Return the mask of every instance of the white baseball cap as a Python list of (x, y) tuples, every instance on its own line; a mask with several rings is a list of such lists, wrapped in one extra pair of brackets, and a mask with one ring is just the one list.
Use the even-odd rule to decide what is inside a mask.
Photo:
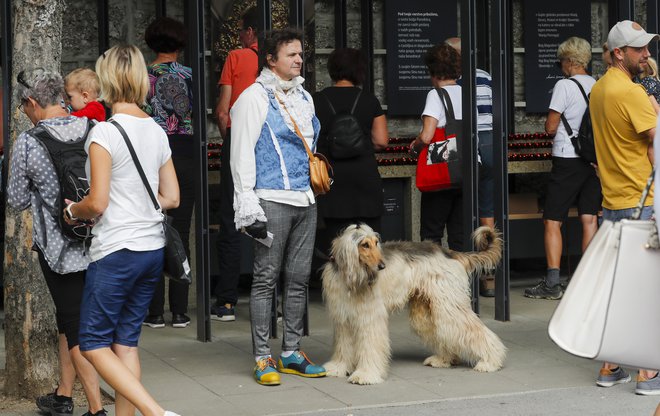
[(611, 51), (615, 48), (622, 48), (626, 46), (637, 47), (642, 47), (648, 45), (650, 42), (659, 38), (659, 34), (649, 34), (637, 23), (629, 20), (625, 20), (617, 23), (613, 26), (608, 35), (607, 43)]

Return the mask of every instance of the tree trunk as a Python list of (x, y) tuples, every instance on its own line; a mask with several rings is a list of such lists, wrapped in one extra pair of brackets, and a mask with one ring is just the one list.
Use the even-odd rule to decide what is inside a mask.
[[(5, 288), (5, 326), (6, 372), (5, 393), (10, 396), (32, 398), (52, 389), (58, 375), (57, 332), (54, 316), (54, 306), (39, 266), (36, 253), (32, 249), (32, 217), (30, 209), (20, 212), (8, 207), (6, 213), (4, 282)], [(13, 85), (16, 85), (16, 76), (21, 70), (39, 67), (60, 71), (61, 49), (62, 17), (65, 4), (64, 0), (13, 0), (13, 31), (14, 39), (12, 61)], [(19, 134), (32, 126), (26, 116), (18, 111), (16, 97), (12, 97), (10, 145)]]

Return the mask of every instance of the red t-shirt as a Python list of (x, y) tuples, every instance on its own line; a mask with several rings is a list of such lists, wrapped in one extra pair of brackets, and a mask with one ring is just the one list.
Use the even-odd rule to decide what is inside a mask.
[(255, 42), (248, 48), (243, 48), (230, 51), (224, 65), (218, 85), (231, 85), (232, 89), (229, 106), (231, 108), (239, 96), (244, 90), (255, 82), (258, 74), (258, 64), (257, 43)]
[(72, 112), (71, 115), (78, 117), (86, 117), (91, 120), (96, 120), (100, 122), (106, 120), (106, 111), (104, 107), (100, 102), (96, 101), (90, 101), (84, 108), (78, 111)]

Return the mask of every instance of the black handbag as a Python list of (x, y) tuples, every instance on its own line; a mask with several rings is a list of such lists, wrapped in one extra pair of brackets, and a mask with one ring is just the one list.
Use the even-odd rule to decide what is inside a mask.
[[(163, 215), (163, 229), (166, 240), (163, 272), (167, 277), (176, 282), (189, 285), (192, 281), (192, 274), (182, 241), (178, 232), (171, 224), (172, 217)], [(122, 135), (141, 178), (156, 210), (162, 213), (161, 208), (148, 182), (145, 174), (133, 147), (125, 131), (117, 121), (111, 119), (110, 121), (118, 130)]]

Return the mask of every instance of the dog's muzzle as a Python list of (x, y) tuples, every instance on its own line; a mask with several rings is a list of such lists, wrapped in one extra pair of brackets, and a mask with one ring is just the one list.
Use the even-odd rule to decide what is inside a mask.
[(386, 267), (384, 262), (380, 261), (378, 264), (378, 270), (382, 270)]

